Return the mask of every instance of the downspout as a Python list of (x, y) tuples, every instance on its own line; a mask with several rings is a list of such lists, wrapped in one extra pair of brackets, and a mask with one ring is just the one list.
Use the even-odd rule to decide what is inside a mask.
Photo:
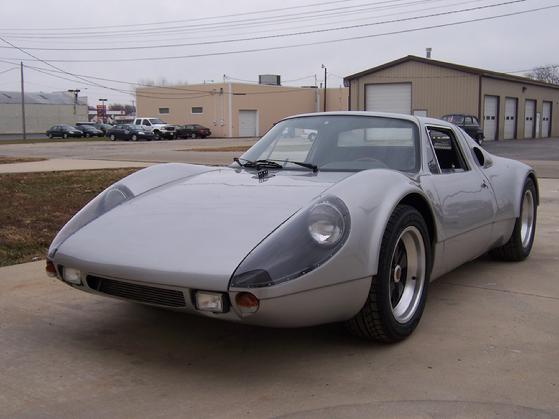
[(233, 137), (232, 113), (232, 85), (230, 79), (228, 82), (228, 137), (231, 138)]

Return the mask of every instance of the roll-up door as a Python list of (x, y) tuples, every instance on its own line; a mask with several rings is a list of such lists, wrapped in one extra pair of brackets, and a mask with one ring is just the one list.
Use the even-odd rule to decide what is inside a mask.
[(499, 98), (496, 96), (487, 96), (486, 94), (484, 101), (484, 124), (483, 128), (485, 139), (486, 141), (491, 140), (495, 140), (497, 135), (498, 111)]
[(542, 105), (542, 137), (549, 137), (550, 135), (551, 121), (551, 102), (544, 101)]
[(534, 100), (525, 100), (525, 115), (524, 134), (524, 138), (533, 138), (534, 136), (535, 119), (536, 101)]
[(517, 112), (517, 98), (505, 98), (505, 110), (504, 133), (504, 139), (511, 139), (515, 138), (516, 134)]
[(390, 112), (396, 113), (411, 114), (411, 83), (395, 83), (393, 84), (372, 84), (366, 85), (365, 95), (366, 99), (365, 108), (366, 111)]

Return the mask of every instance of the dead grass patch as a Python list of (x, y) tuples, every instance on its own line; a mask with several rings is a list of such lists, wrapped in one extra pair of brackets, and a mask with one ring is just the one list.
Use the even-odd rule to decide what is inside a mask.
[(251, 146), (249, 145), (245, 146), (240, 145), (236, 146), (232, 146), (212, 147), (207, 147), (191, 148), (175, 150), (175, 151), (179, 151), (202, 152), (244, 152), (248, 150)]
[(32, 157), (16, 157), (0, 156), (0, 164), (6, 164), (21, 163), (34, 162), (47, 160), (46, 158)]
[(9, 174), (0, 174), (0, 267), (30, 261), (36, 258), (44, 258), (51, 241), (63, 225), (80, 209), (89, 201), (111, 184), (137, 170), (138, 168), (95, 170)]

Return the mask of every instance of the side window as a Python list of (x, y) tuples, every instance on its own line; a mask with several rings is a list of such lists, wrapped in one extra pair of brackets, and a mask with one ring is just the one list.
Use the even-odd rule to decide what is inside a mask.
[(472, 117), (473, 123), (477, 125), (479, 125), (479, 122), (477, 118), (476, 117)]
[(143, 121), (143, 125), (147, 126), (151, 126), (151, 124), (148, 119), (144, 119)]
[(142, 123), (141, 119), (136, 119), (135, 121), (135, 125), (142, 125)]
[(461, 172), (469, 170), (462, 155), (457, 141), (452, 131), (453, 130), (435, 127), (428, 127), (427, 129), (442, 173), (446, 173)]
[(470, 116), (466, 116), (468, 117), (465, 117), (465, 125), (471, 125), (472, 123), (472, 118)]

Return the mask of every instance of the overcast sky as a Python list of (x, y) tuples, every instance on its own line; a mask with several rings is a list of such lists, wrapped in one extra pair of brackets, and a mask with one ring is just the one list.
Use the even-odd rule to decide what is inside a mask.
[[(98, 98), (108, 98), (109, 102), (132, 103), (134, 95), (103, 88), (99, 85), (132, 92), (134, 87), (127, 84), (92, 79), (91, 76), (134, 83), (144, 80), (197, 83), (210, 80), (221, 81), (224, 74), (234, 79), (257, 81), (257, 74), (280, 74), (284, 81), (310, 77), (287, 83), (291, 85), (314, 84), (313, 75), (323, 78), (322, 63), (329, 70), (328, 86), (342, 85), (342, 77), (409, 54), (424, 56), (426, 47), (432, 47), (435, 59), (510, 73), (546, 64), (559, 64), (557, 41), (559, 37), (559, 8), (439, 28), (315, 45), (283, 48), (289, 46), (388, 33), (470, 20), (556, 5), (558, 0), (528, 0), (459, 13), (448, 12), (506, 3), (506, 0), (325, 0), (285, 0), (281, 2), (268, 0), (205, 1), (163, 0), (97, 0), (93, 2), (70, 0), (38, 0), (4, 1), (0, 7), (2, 20), (0, 37), (21, 48), (137, 48), (111, 51), (62, 51), (27, 49), (30, 53), (43, 60), (98, 60), (149, 58), (149, 60), (129, 62), (49, 62), (57, 68), (73, 74), (86, 75), (80, 79), (63, 73), (42, 73), (30, 68), (25, 71), (26, 91), (52, 91), (78, 88), (89, 97), (89, 105), (95, 105)], [(19, 90), (19, 71), (11, 64), (0, 61), (0, 90)], [(34, 58), (14, 48), (0, 48), (0, 59), (15, 62)], [(279, 47), (283, 49), (233, 54), (160, 60), (152, 58), (218, 53)], [(144, 46), (215, 42), (211, 44), (142, 49)], [(23, 61), (27, 65), (49, 70), (55, 69), (40, 61)], [(269, 36), (312, 31), (329, 31), (278, 37)], [(222, 42), (253, 37), (269, 37), (265, 39)], [(72, 80), (64, 80), (48, 74), (55, 74)], [(363, 26), (344, 29), (334, 29), (356, 25)], [(441, 13), (446, 15), (421, 17)], [(0, 46), (9, 46), (1, 40)]]

